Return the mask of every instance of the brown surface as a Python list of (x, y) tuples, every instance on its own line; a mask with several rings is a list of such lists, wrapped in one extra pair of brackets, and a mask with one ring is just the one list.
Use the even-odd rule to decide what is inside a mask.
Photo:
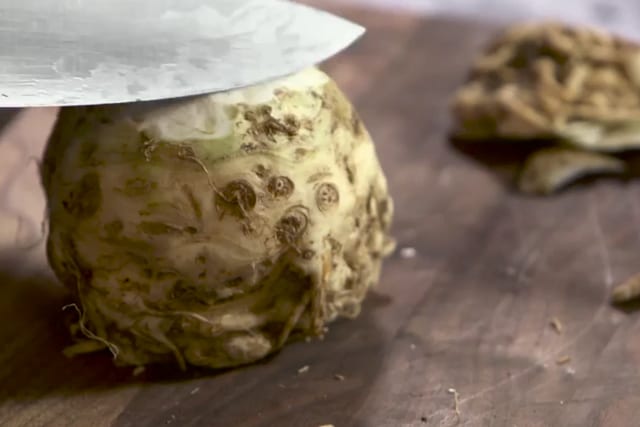
[[(527, 199), (511, 192), (503, 179), (512, 171), (505, 158), (491, 160), (491, 167), (457, 151), (445, 140), (449, 121), (445, 102), (462, 78), (472, 54), (481, 46), (491, 30), (467, 23), (355, 12), (351, 15), (371, 28), (362, 41), (326, 66), (356, 103), (377, 142), (397, 205), (395, 232), (401, 247), (415, 247), (418, 256), (407, 260), (396, 254), (387, 264), (381, 284), (359, 319), (335, 323), (325, 341), (292, 345), (262, 365), (215, 375), (181, 375), (151, 371), (134, 378), (130, 370), (114, 370), (106, 354), (67, 360), (60, 353), (67, 340), (61, 320), (65, 293), (52, 281), (43, 263), (42, 248), (23, 249), (37, 238), (42, 201), (33, 166), (17, 175), (16, 162), (38, 153), (52, 117), (52, 111), (29, 111), (5, 128), (0, 147), (1, 184), (0, 254), (3, 260), (0, 287), (0, 426), (322, 426), (447, 426), (634, 426), (640, 418), (640, 323), (637, 313), (613, 309), (607, 300), (611, 285), (640, 270), (640, 197), (638, 184), (603, 181), (573, 189), (551, 199)], [(458, 390), (461, 415), (457, 419), (449, 387)], [(549, 326), (554, 316), (564, 325), (561, 335)], [(555, 360), (564, 356), (572, 358), (560, 366)], [(298, 369), (307, 364), (310, 370), (298, 375)]]

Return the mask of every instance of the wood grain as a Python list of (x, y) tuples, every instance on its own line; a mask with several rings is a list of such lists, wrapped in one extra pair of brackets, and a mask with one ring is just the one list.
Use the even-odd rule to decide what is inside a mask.
[[(404, 259), (399, 252), (387, 262), (380, 285), (370, 297), (360, 319), (334, 323), (325, 341), (295, 344), (261, 364), (224, 373), (148, 371), (136, 377), (128, 369), (114, 369), (107, 353), (68, 360), (60, 353), (67, 341), (61, 309), (67, 296), (51, 277), (44, 260), (37, 238), (43, 205), (33, 166), (16, 170), (15, 165), (40, 152), (55, 110), (23, 111), (4, 131), (0, 145), (0, 341), (0, 426), (315, 426), (330, 424), (337, 426), (632, 426), (640, 418), (640, 323), (637, 313), (612, 308), (607, 301), (611, 285), (640, 270), (640, 190), (637, 182), (600, 181), (577, 187), (550, 199), (529, 199), (513, 193), (509, 185), (513, 164), (501, 156), (478, 156), (449, 144), (447, 100), (465, 75), (466, 66), (494, 29), (467, 22), (437, 20), (352, 9), (343, 13), (370, 28), (363, 40), (324, 66), (352, 98), (375, 139), (397, 206), (394, 232), (402, 247), (414, 248), (417, 256)], [(560, 334), (549, 325), (554, 316), (564, 325)], [(459, 392), (459, 416), (455, 414), (452, 388)], [(560, 365), (555, 360), (568, 356), (571, 361)], [(309, 366), (307, 373), (297, 373), (301, 366)]]

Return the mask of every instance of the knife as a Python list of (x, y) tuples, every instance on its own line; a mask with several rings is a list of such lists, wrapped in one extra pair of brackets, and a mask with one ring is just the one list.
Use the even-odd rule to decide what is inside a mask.
[(364, 28), (345, 19), (311, 7), (282, 0), (0, 0), (0, 107), (53, 107), (147, 101), (212, 93), (251, 85), (281, 77), (320, 63), (347, 47), (364, 33)]

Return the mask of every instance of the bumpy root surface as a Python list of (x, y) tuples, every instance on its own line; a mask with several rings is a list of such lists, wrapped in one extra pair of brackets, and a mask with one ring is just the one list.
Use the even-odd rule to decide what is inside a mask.
[(63, 108), (47, 148), (41, 174), (49, 209), (48, 259), (58, 278), (72, 290), (80, 317), (77, 334), (93, 343), (76, 343), (69, 354), (109, 347), (119, 365), (140, 365), (174, 360), (183, 367), (191, 365), (219, 368), (254, 362), (282, 347), (294, 335), (321, 336), (327, 323), (341, 316), (356, 317), (368, 289), (378, 281), (382, 260), (394, 247), (388, 232), (394, 208), (370, 136), (347, 99), (326, 75), (313, 68), (285, 79), (245, 89), (187, 100), (162, 103)]
[(508, 139), (559, 138), (585, 149), (601, 151), (621, 151), (638, 148), (640, 130), (640, 46), (593, 29), (570, 26), (551, 22), (514, 25), (499, 35), (474, 63), (468, 80), (455, 94), (452, 109), (457, 122), (456, 132), (461, 138), (484, 139), (498, 137)]

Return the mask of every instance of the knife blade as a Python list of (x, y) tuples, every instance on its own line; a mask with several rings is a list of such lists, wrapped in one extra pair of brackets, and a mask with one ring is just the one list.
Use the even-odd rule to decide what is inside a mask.
[(0, 4), (0, 107), (28, 107), (88, 105), (167, 99), (217, 92), (247, 86), (291, 74), (309, 66), (316, 65), (343, 50), (364, 33), (364, 28), (345, 19), (311, 7), (284, 0), (22, 0), (18, 1), (2, 0)]

